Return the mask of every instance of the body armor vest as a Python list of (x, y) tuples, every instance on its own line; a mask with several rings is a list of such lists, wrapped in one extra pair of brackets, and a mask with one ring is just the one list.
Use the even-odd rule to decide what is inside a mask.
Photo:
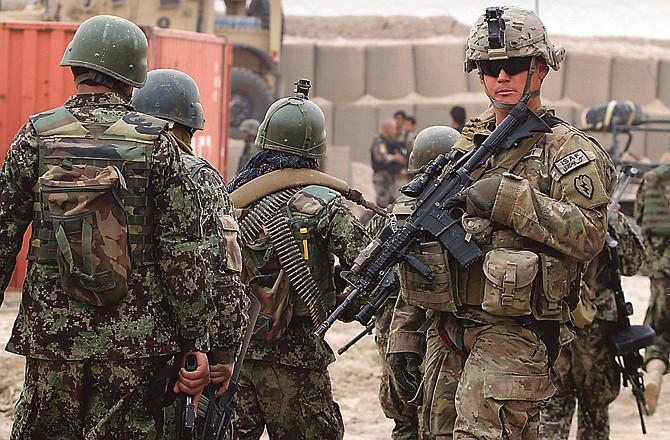
[[(152, 204), (153, 195), (149, 187), (154, 143), (168, 122), (144, 114), (130, 112), (114, 123), (103, 123), (99, 122), (85, 123), (79, 121), (64, 106), (29, 117), (38, 135), (39, 155), (39, 176), (53, 167), (66, 163), (74, 165), (88, 165), (98, 167), (115, 166), (121, 171), (126, 185), (122, 199), (127, 218), (129, 241), (133, 267), (154, 263), (153, 219)], [(37, 184), (34, 189), (34, 218), (28, 259), (43, 264), (55, 265), (58, 247), (53, 226), (47, 208), (40, 200), (40, 188)]]

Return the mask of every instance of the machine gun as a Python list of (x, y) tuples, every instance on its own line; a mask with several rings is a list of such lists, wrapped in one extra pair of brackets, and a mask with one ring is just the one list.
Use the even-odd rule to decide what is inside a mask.
[[(617, 311), (617, 321), (614, 330), (608, 334), (608, 340), (615, 353), (617, 363), (622, 373), (624, 386), (627, 387), (630, 383), (632, 392), (635, 397), (643, 434), (646, 434), (646, 427), (643, 414), (650, 415), (644, 392), (644, 380), (641, 371), (645, 361), (638, 350), (653, 344), (656, 336), (654, 331), (649, 325), (630, 325), (629, 316), (633, 314), (633, 307), (631, 303), (626, 301), (621, 282), (620, 261), (617, 241), (607, 233), (606, 238), (606, 243), (610, 264), (610, 277), (609, 288), (614, 292)], [(638, 172), (636, 168), (625, 168), (620, 172), (618, 188), (608, 210), (608, 216), (613, 212), (631, 179)]]
[(349, 295), (317, 329), (315, 335), (322, 337), (351, 303), (363, 293), (373, 294), (395, 265), (405, 260), (430, 281), (436, 275), (424, 264), (414, 257), (407, 255), (408, 248), (422, 234), (426, 233), (438, 240), (462, 267), (483, 255), (475, 243), (466, 239), (466, 234), (460, 223), (462, 208), (454, 206), (458, 195), (472, 183), (471, 173), (499, 151), (509, 150), (518, 142), (539, 132), (548, 133), (552, 129), (526, 105), (527, 95), (510, 112), (485, 141), (482, 145), (452, 162), (440, 155), (428, 164), (422, 174), (402, 189), (403, 194), (416, 198), (415, 210), (403, 226), (392, 232), (388, 224), (377, 238), (372, 241), (354, 262), (351, 273), (344, 277), (354, 287)]
[(236, 359), (229, 385), (225, 392), (218, 398), (215, 397), (213, 388), (210, 384), (206, 389), (208, 393), (202, 396), (198, 409), (198, 417), (203, 419), (202, 440), (223, 440), (232, 438), (232, 426), (231, 422), (234, 411), (237, 405), (235, 398), (236, 394), (239, 389), (239, 384), (238, 380), (241, 369), (260, 311), (260, 303), (254, 295), (249, 295), (251, 302), (249, 312), (249, 323), (243, 337), (241, 347)]

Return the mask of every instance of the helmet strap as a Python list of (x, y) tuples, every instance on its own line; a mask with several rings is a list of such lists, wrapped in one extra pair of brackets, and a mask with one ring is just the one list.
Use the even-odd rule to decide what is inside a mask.
[(75, 77), (74, 81), (77, 86), (86, 81), (90, 80), (96, 83), (107, 87), (117, 92), (125, 99), (129, 101), (132, 95), (126, 93), (124, 89), (126, 89), (125, 85), (119, 81), (109, 76), (94, 70), (90, 69), (85, 72)]

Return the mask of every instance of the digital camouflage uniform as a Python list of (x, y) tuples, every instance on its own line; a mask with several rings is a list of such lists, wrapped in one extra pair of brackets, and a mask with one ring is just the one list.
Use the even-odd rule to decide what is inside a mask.
[[(391, 324), (398, 295), (391, 295), (381, 309), (377, 311), (375, 319), (375, 341), (379, 353), (382, 366), (382, 373), (379, 392), (379, 400), (386, 417), (394, 420), (395, 424), (392, 434), (392, 438), (398, 440), (415, 440), (421, 438), (419, 434), (419, 420), (418, 415), (419, 405), (413, 400), (415, 396), (407, 391), (396, 381), (386, 358), (391, 330)], [(413, 211), (414, 199), (401, 194), (386, 210), (395, 215), (399, 228)], [(372, 236), (378, 236), (388, 219), (382, 216), (374, 216), (368, 227)], [(418, 350), (417, 353), (423, 356), (423, 350)]]
[[(619, 394), (621, 371), (615, 360), (615, 354), (607, 340), (607, 334), (613, 331), (618, 317), (614, 291), (608, 286), (612, 281), (610, 253), (607, 248), (588, 264), (583, 280), (586, 287), (580, 293), (587, 296), (597, 309), (594, 321), (583, 328), (578, 328), (576, 338), (563, 348), (553, 367), (556, 374), (554, 381), (557, 391), (541, 414), (540, 438), (549, 440), (568, 439), (576, 402), (578, 409), (578, 421), (577, 438), (585, 440), (609, 439), (610, 428), (608, 406)], [(615, 212), (609, 220), (609, 233), (618, 242), (617, 251), (620, 258), (620, 270), (622, 276), (631, 276), (636, 273), (642, 263), (644, 251), (640, 238), (630, 225), (628, 219), (621, 213)]]
[(641, 272), (649, 277), (651, 294), (645, 317), (644, 324), (650, 325), (656, 331), (656, 342), (645, 349), (645, 364), (654, 359), (658, 359), (664, 362), (667, 370), (670, 351), (670, 234), (666, 229), (670, 221), (667, 197), (670, 180), (670, 165), (662, 165), (656, 169), (646, 173), (643, 181), (639, 188), (634, 208), (635, 222), (640, 226), (646, 250), (646, 258)]
[[(258, 439), (266, 427), (272, 439), (329, 439), (342, 438), (344, 429), (339, 407), (333, 399), (327, 366), (335, 360), (331, 349), (324, 340), (315, 336), (307, 305), (299, 297), (284, 275), (282, 283), (287, 290), (282, 303), (285, 308), (275, 321), (284, 321), (276, 336), (266, 339), (257, 335), (252, 339), (240, 376), (239, 404), (235, 420), (236, 439)], [(311, 276), (317, 283), (320, 300), (328, 311), (335, 305), (335, 292), (333, 282), (334, 255), (338, 257), (344, 268), (350, 266), (363, 248), (371, 239), (344, 203), (343, 198), (324, 186), (302, 188), (280, 211), (293, 213), (293, 229), (310, 223), (309, 231), (302, 238), (307, 241), (309, 257), (307, 262)], [(243, 249), (245, 256), (244, 280), (251, 283), (252, 291), (261, 299), (262, 310), (268, 314), (276, 311), (275, 304), (268, 304), (268, 298), (257, 292), (264, 289), (256, 283), (272, 286), (277, 279), (279, 267), (272, 257), (266, 267), (257, 267), (255, 259), (250, 255), (266, 237), (253, 244), (246, 243)], [(257, 203), (244, 210), (239, 220), (244, 221), (245, 212), (253, 209)], [(299, 243), (301, 251), (304, 244), (301, 239)]]
[[(162, 430), (163, 412), (153, 408), (147, 394), (150, 378), (176, 353), (186, 351), (207, 351), (209, 347), (208, 329), (216, 310), (206, 269), (207, 265), (199, 247), (201, 236), (199, 200), (194, 186), (179, 159), (177, 147), (167, 136), (155, 118), (136, 116), (126, 122), (138, 132), (154, 136), (147, 200), (153, 211), (154, 264), (145, 264), (133, 269), (129, 279), (128, 294), (115, 306), (96, 307), (73, 299), (62, 290), (58, 267), (29, 261), (19, 312), (7, 347), (8, 351), (26, 356), (26, 381), (16, 409), (12, 438), (128, 438), (157, 438)], [(0, 288), (3, 292), (11, 276), (24, 233), (35, 216), (33, 192), (38, 176), (38, 139), (33, 120), (19, 130), (7, 154), (2, 170), (0, 200), (0, 256), (2, 263)], [(127, 102), (115, 93), (75, 95), (63, 105), (81, 124), (94, 123), (110, 126), (132, 111)]]
[[(422, 281), (419, 275), (408, 277), (409, 267), (401, 274), (403, 298), (411, 305), (418, 305), (429, 296), (431, 308), (442, 312), (429, 331), (427, 355), (436, 357), (438, 371), (432, 371), (430, 361), (426, 362), (425, 373), (426, 381), (434, 377), (441, 387), (452, 390), (458, 377), (455, 395), (435, 394), (423, 403), (426, 408), (447, 409), (451, 400), (455, 401), (456, 415), (453, 438), (537, 438), (540, 418), (540, 410), (556, 390), (550, 381), (548, 348), (535, 333), (520, 323), (535, 321), (523, 313), (532, 313), (546, 320), (540, 327), (542, 332), (555, 330), (555, 337), (546, 339), (557, 346), (558, 321), (566, 319), (567, 306), (562, 299), (570, 294), (570, 283), (577, 282), (578, 262), (586, 262), (602, 249), (606, 228), (606, 210), (613, 184), (614, 166), (605, 151), (572, 126), (554, 119), (551, 134), (538, 134), (491, 158), (483, 169), (476, 169), (472, 175), (474, 182), (494, 174), (503, 175), (489, 219), (465, 215), (463, 222), (465, 229), (486, 255), (484, 261), (476, 261), (464, 269), (447, 259), (437, 243), (423, 243), (414, 248), (414, 256), (429, 262), (440, 281)], [(529, 256), (531, 252), (539, 256), (537, 273), (528, 275), (516, 270), (514, 294), (531, 295), (534, 304), (528, 312), (509, 308), (496, 297), (498, 277), (509, 273), (509, 268), (524, 264), (522, 255)], [(468, 151), (480, 145), (495, 126), (494, 109), (490, 109), (468, 123), (454, 149)], [(450, 350), (447, 340), (467, 354), (461, 369), (459, 360), (439, 353)], [(533, 290), (532, 278), (542, 275), (542, 291)], [(450, 438), (450, 433), (442, 432), (435, 438)], [(547, 108), (536, 109), (537, 115), (545, 115)], [(524, 307), (530, 307), (526, 300), (520, 298)], [(444, 405), (436, 404), (436, 400), (445, 401)]]
[(261, 149), (228, 185), (238, 216), (244, 261), (242, 279), (261, 304), (261, 313), (239, 377), (238, 405), (234, 421), (235, 439), (259, 439), (266, 428), (271, 440), (342, 439), (344, 434), (344, 426), (339, 407), (333, 399), (328, 367), (335, 357), (325, 341), (313, 334), (337, 303), (334, 278), (336, 256), (344, 269), (349, 269), (362, 249), (372, 240), (344, 202), (340, 192), (325, 186), (333, 178), (318, 171), (318, 160), (326, 154), (325, 116), (319, 107), (307, 99), (308, 85), (290, 98), (281, 98), (270, 106), (259, 128), (256, 143)]
[(384, 208), (394, 201), (400, 187), (408, 181), (405, 172), (406, 166), (398, 163), (387, 163), (385, 157), (391, 154), (401, 153), (407, 156), (408, 154), (405, 141), (391, 138), (386, 138), (381, 134), (377, 134), (373, 139), (371, 146), (371, 162), (373, 170), (373, 182), (376, 193), (376, 204), (381, 207)]

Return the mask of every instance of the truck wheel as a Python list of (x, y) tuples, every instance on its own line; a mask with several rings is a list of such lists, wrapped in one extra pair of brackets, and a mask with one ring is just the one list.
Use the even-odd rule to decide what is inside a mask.
[(261, 122), (265, 115), (267, 109), (273, 101), (274, 97), (267, 84), (261, 77), (249, 69), (238, 67), (233, 67), (232, 71), (231, 90), (230, 113), (230, 137), (237, 139), (241, 138), (239, 127), (242, 121), (246, 119), (255, 119)]

